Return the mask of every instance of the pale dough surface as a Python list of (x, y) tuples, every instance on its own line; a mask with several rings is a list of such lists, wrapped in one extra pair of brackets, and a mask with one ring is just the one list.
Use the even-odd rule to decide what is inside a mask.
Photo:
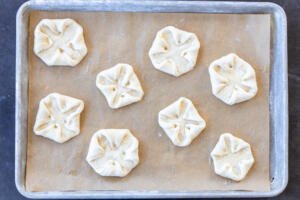
[(194, 106), (191, 100), (184, 97), (180, 97), (179, 99), (169, 105), (158, 113), (158, 122), (162, 129), (163, 129), (174, 145), (178, 146), (183, 147), (190, 145), (193, 140), (198, 136), (205, 127), (206, 123), (202, 117), (199, 114), (197, 110)]
[(152, 45), (149, 51), (149, 56), (155, 68), (161, 71), (177, 77), (193, 69), (196, 63), (199, 49), (200, 47), (200, 43), (196, 35), (193, 33), (182, 30), (172, 26), (168, 26), (158, 31), (156, 35)]
[(250, 99), (254, 97), (257, 93), (257, 87), (256, 76), (255, 71), (251, 65), (245, 61), (235, 54), (231, 53), (216, 60), (210, 64), (209, 68), (209, 72), (211, 83), (212, 91), (214, 95), (225, 103), (231, 105), (245, 101)]
[(114, 109), (118, 108), (137, 102), (141, 100), (144, 94), (142, 87), (131, 65), (122, 63), (116, 65), (99, 73), (96, 78), (96, 86), (102, 93), (105, 97), (107, 101), (109, 106)]
[[(41, 12), (32, 12), (30, 16), (29, 39), (29, 74), (28, 153), (26, 169), (26, 189), (30, 191), (85, 190), (158, 190), (181, 191), (218, 190), (245, 190), (268, 191), (270, 187), (269, 174), (269, 100), (270, 16), (257, 14), (253, 15), (226, 15), (179, 13), (115, 13)], [(85, 39), (90, 51), (80, 64), (74, 68), (62, 67), (49, 68), (32, 52), (33, 44), (33, 31), (36, 25), (42, 18), (71, 18), (80, 23), (85, 31)], [(139, 141), (139, 165), (127, 176), (122, 178), (104, 177), (98, 176), (85, 160), (92, 135), (98, 130), (112, 128), (118, 129), (129, 128)], [(71, 140), (61, 145), (34, 135), (32, 129), (40, 99), (52, 92), (58, 92), (81, 99), (86, 103), (81, 118), (81, 133)], [(212, 94), (208, 71), (209, 64), (214, 60), (230, 52), (236, 52), (255, 68), (259, 89), (257, 95), (250, 101), (235, 105), (234, 108), (223, 103)], [(201, 42), (197, 63), (193, 70), (179, 77), (170, 76), (155, 69), (150, 60), (148, 54), (157, 30), (169, 25), (172, 25), (196, 34)], [(219, 133), (232, 132), (252, 145), (256, 163), (242, 182), (231, 182), (215, 174), (209, 162), (211, 152), (219, 137)], [(157, 115), (161, 109), (182, 96), (190, 99), (207, 124), (206, 128), (188, 147), (180, 148), (173, 145), (158, 124)], [(142, 101), (119, 109), (112, 109), (108, 106), (105, 98), (97, 88), (95, 84), (97, 74), (118, 62), (131, 64), (141, 83), (145, 94)], [(56, 159), (48, 159), (49, 155)]]
[(83, 101), (78, 99), (57, 93), (52, 93), (40, 100), (39, 107), (36, 117), (35, 125), (33, 129), (36, 135), (39, 135), (47, 138), (59, 143), (63, 143), (74, 137), (80, 133), (80, 115), (83, 110), (84, 106)]
[(239, 181), (243, 180), (254, 163), (254, 158), (251, 149), (250, 144), (241, 139), (234, 136), (230, 133), (223, 133), (220, 137), (216, 145), (211, 153), (211, 157), (213, 161), (214, 169), (215, 173), (226, 178), (233, 179), (231, 180)]
[(101, 129), (92, 136), (86, 160), (96, 172), (102, 176), (110, 176), (123, 177), (127, 175), (139, 162), (138, 149), (138, 141), (132, 134), (129, 129)]
[(74, 66), (78, 64), (83, 58), (87, 53), (87, 48), (84, 40), (83, 31), (82, 27), (78, 23), (72, 19), (42, 19), (37, 25), (35, 29), (34, 36), (34, 47), (33, 49), (36, 55), (42, 59), (48, 66), (54, 66), (58, 65), (69, 66)]

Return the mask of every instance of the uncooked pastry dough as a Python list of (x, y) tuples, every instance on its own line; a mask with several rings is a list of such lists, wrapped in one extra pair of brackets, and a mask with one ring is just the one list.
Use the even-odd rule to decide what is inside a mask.
[(84, 40), (82, 27), (72, 19), (42, 19), (36, 27), (34, 33), (34, 50), (35, 54), (39, 57), (49, 66), (61, 65), (70, 66), (74, 66), (78, 64), (83, 58), (87, 53), (87, 48)]
[(192, 102), (188, 99), (184, 97), (180, 97), (179, 99), (159, 112), (158, 119), (159, 124), (164, 131), (171, 140), (174, 145), (182, 147), (187, 146), (191, 143), (194, 138), (196, 138), (205, 127), (206, 123), (202, 117), (198, 113)]
[(112, 176), (123, 177), (127, 175), (139, 162), (138, 147), (138, 141), (132, 134), (129, 129), (103, 129), (98, 131), (92, 136), (86, 160), (95, 171), (102, 176)]
[(213, 160), (215, 173), (221, 176), (237, 181), (243, 180), (254, 163), (254, 159), (251, 150), (250, 145), (242, 139), (236, 137), (229, 133), (223, 133), (220, 137), (215, 147), (211, 153), (211, 156)]
[(255, 96), (257, 92), (257, 88), (256, 77), (255, 72), (251, 65), (246, 62), (236, 55), (232, 53), (220, 58), (211, 63), (209, 67), (209, 73), (212, 86), (212, 91), (215, 96), (227, 104), (231, 105), (248, 100)]
[(198, 52), (200, 47), (200, 43), (197, 37), (194, 33), (187, 32), (176, 28), (171, 26), (168, 26), (158, 31), (149, 52), (149, 56), (155, 68), (159, 70), (177, 77), (193, 69), (196, 63), (197, 59)]
[(104, 95), (110, 107), (114, 109), (122, 107), (133, 103), (141, 100), (144, 94), (143, 90), (139, 81), (132, 67), (127, 64), (119, 63), (113, 67), (105, 70), (101, 72), (97, 75), (96, 81), (96, 85)]
[(51, 93), (40, 101), (35, 123), (34, 127), (34, 131), (36, 135), (40, 135), (55, 141), (59, 143), (62, 143), (72, 138), (80, 133), (80, 113), (83, 111), (84, 105), (83, 101), (78, 99), (67, 96), (57, 93)]

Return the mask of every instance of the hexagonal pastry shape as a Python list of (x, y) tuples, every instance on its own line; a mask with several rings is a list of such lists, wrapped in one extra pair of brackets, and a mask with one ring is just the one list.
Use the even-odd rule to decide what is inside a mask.
[(225, 103), (231, 105), (242, 102), (248, 100), (252, 98), (256, 95), (257, 91), (257, 87), (256, 78), (255, 72), (251, 65), (236, 55), (232, 53), (213, 61), (209, 67), (209, 73), (212, 87), (212, 91), (214, 95)]
[(231, 179), (235, 181), (239, 181), (243, 180), (254, 163), (254, 158), (252, 154), (250, 145), (243, 140), (234, 136), (230, 133), (223, 133), (220, 137), (216, 145), (211, 153), (211, 157), (213, 161), (214, 169), (215, 173), (223, 177)]
[(149, 56), (155, 68), (161, 71), (177, 77), (193, 69), (196, 63), (197, 59), (198, 52), (200, 48), (200, 43), (197, 37), (194, 33), (187, 32), (176, 28), (172, 26), (168, 26), (158, 31), (149, 52)]
[(165, 108), (159, 112), (158, 117), (158, 121), (160, 126), (164, 131), (170, 139), (174, 145), (181, 147), (187, 146), (191, 143), (193, 139), (197, 137), (205, 127), (206, 123), (202, 117), (198, 113), (191, 100), (184, 97), (180, 97), (179, 99)]
[(96, 132), (92, 137), (90, 143), (88, 152), (86, 160), (89, 164), (94, 170), (94, 171), (102, 176), (110, 176), (123, 177), (127, 175), (132, 169), (136, 167), (139, 162), (138, 148), (139, 142), (132, 134), (129, 129), (101, 129)]
[(87, 53), (87, 48), (84, 40), (83, 31), (82, 27), (76, 22), (72, 19), (42, 19), (38, 24), (35, 29), (34, 34), (34, 51), (36, 55), (40, 58), (49, 66), (74, 66), (78, 64), (84, 57)]
[(131, 65), (127, 64), (119, 63), (113, 67), (105, 70), (101, 72), (97, 75), (96, 81), (96, 85), (98, 89), (102, 92), (105, 97), (107, 101), (109, 106), (114, 109), (118, 108), (137, 102), (141, 100), (144, 94), (143, 90), (139, 81)]
[(79, 134), (80, 132), (80, 115), (83, 110), (84, 106), (83, 101), (72, 97), (67, 96), (57, 93), (51, 93), (40, 101), (35, 123), (34, 128), (35, 135), (39, 135), (50, 139), (54, 141), (59, 143), (63, 143)]

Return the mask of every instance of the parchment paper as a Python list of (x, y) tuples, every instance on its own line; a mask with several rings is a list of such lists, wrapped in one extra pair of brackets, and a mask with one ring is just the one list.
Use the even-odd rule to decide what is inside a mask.
[[(29, 51), (29, 69), (28, 152), (26, 172), (26, 190), (31, 191), (101, 190), (157, 190), (166, 191), (237, 190), (268, 191), (270, 186), (269, 177), (269, 74), (270, 52), (270, 15), (231, 15), (172, 13), (119, 13), (39, 12), (35, 11), (30, 14)], [(88, 49), (88, 54), (76, 68), (65, 67), (47, 67), (33, 52), (33, 31), (38, 22), (43, 18), (68, 18), (74, 19), (83, 26), (85, 39)], [(128, 128), (140, 140), (140, 163), (126, 178), (104, 178), (95, 173), (85, 160), (90, 139), (93, 133), (102, 128)], [(212, 95), (207, 66), (214, 60), (231, 52), (235, 52), (255, 67), (259, 89), (258, 93), (252, 100), (233, 106), (228, 106)], [(157, 31), (169, 24), (196, 34), (201, 43), (197, 64), (193, 70), (183, 76), (176, 78), (156, 70), (152, 65), (148, 56), (148, 52)], [(81, 134), (64, 144), (58, 144), (45, 138), (34, 135), (33, 128), (39, 100), (52, 92), (57, 92), (84, 100), (85, 108), (81, 118)], [(193, 142), (190, 146), (183, 148), (175, 147), (158, 125), (157, 116), (159, 111), (181, 96), (190, 98), (207, 123), (207, 127)], [(217, 176), (213, 171), (209, 156), (219, 137), (223, 132), (230, 132), (251, 143), (256, 162), (246, 178), (240, 182), (233, 182)], [(113, 66), (120, 62), (129, 63), (133, 66), (141, 82), (145, 95), (142, 101), (114, 111), (108, 107), (104, 97), (95, 86), (95, 79), (98, 72)]]

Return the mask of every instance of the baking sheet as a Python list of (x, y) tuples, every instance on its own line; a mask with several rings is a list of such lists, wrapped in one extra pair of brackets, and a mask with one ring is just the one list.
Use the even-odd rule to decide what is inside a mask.
[[(29, 32), (29, 98), (28, 121), (28, 146), (26, 172), (26, 191), (33, 191), (100, 190), (144, 190), (177, 191), (221, 190), (244, 190), (269, 191), (270, 187), (269, 176), (269, 74), (270, 52), (270, 15), (235, 15), (171, 13), (85, 13), (33, 11), (30, 15)], [(33, 30), (41, 18), (65, 18), (73, 18), (84, 27), (85, 37), (89, 52), (83, 61), (76, 68), (62, 67), (47, 67), (33, 54)], [(129, 128), (140, 141), (140, 163), (126, 178), (104, 178), (97, 175), (85, 161), (89, 142), (92, 134), (100, 128)], [(148, 57), (148, 51), (157, 31), (166, 25), (172, 25), (185, 30), (196, 33), (201, 43), (201, 47), (195, 69), (183, 76), (176, 78), (155, 70)], [(250, 101), (233, 106), (227, 106), (212, 95), (207, 68), (211, 61), (231, 52), (235, 52), (255, 67), (259, 87), (258, 94)], [(51, 92), (58, 92), (84, 100), (85, 108), (81, 118), (81, 134), (73, 139), (62, 145), (35, 135), (32, 131), (39, 100)], [(231, 132), (251, 143), (256, 162), (245, 180), (237, 183), (226, 180), (214, 174), (210, 163), (209, 154), (216, 143), (219, 135), (224, 132)], [(159, 127), (157, 121), (157, 112), (181, 96), (189, 97), (194, 103), (199, 112), (207, 122), (207, 127), (194, 141), (191, 145), (185, 148), (175, 147)], [(110, 67), (120, 62), (132, 64), (145, 92), (144, 98), (141, 102), (116, 110), (110, 110), (103, 96), (95, 85), (96, 74), (102, 70)]]

